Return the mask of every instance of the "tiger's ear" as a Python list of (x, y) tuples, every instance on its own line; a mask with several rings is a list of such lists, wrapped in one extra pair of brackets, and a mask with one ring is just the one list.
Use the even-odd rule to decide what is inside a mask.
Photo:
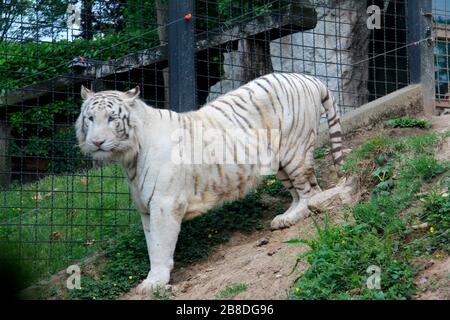
[(133, 100), (138, 97), (140, 93), (140, 89), (139, 86), (136, 86), (136, 87), (132, 89), (125, 92), (125, 94), (129, 99)]
[(82, 85), (81, 88), (81, 96), (83, 100), (86, 100), (94, 95), (94, 92), (93, 91), (88, 89)]

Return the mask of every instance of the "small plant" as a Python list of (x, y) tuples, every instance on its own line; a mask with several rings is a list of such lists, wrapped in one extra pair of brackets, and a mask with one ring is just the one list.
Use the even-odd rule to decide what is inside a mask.
[[(286, 242), (295, 245), (307, 245), (310, 250), (298, 256), (298, 262), (305, 259), (311, 266), (294, 282), (294, 288), (289, 297), (293, 299), (407, 299), (415, 293), (414, 280), (418, 270), (413, 266), (414, 258), (423, 254), (431, 254), (437, 251), (449, 251), (450, 207), (448, 186), (443, 192), (438, 181), (436, 191), (429, 193), (419, 202), (419, 194), (439, 177), (450, 169), (449, 163), (440, 163), (434, 157), (434, 151), (443, 135), (433, 133), (421, 136), (407, 137), (396, 139), (379, 137), (367, 142), (351, 153), (344, 165), (348, 172), (359, 174), (364, 179), (371, 176), (379, 180), (372, 195), (366, 202), (358, 204), (348, 209), (354, 220), (348, 219), (341, 225), (330, 225), (327, 218), (322, 226), (316, 223), (317, 234), (315, 238), (307, 240), (301, 239)], [(381, 289), (369, 289), (367, 285), (369, 274), (367, 270), (371, 266), (379, 267)], [(427, 230), (417, 230), (410, 227), (412, 221), (416, 224), (427, 223)]]
[(246, 284), (242, 283), (235, 283), (228, 286), (224, 289), (218, 292), (216, 295), (217, 298), (230, 298), (235, 296), (247, 290), (248, 286)]
[[(384, 166), (378, 168), (372, 172), (372, 176), (377, 178), (378, 179), (378, 183), (374, 190), (374, 193), (377, 193), (381, 191), (386, 191), (390, 190), (393, 186), (393, 178), (392, 180), (393, 172), (393, 165), (392, 161), (388, 161), (385, 166)], [(377, 162), (381, 164), (381, 162), (380, 158), (384, 158), (381, 156), (377, 158)]]
[(427, 249), (430, 251), (442, 248), (448, 252), (450, 251), (450, 199), (449, 195), (450, 189), (450, 181), (448, 184), (446, 191), (442, 192), (434, 190), (428, 194), (424, 201), (424, 210), (421, 217), (422, 221), (426, 221), (428, 224), (427, 234), (430, 239)]
[(413, 159), (408, 161), (407, 165), (404, 169), (402, 173), (405, 178), (410, 179), (419, 178), (427, 182), (431, 181), (435, 177), (443, 173), (450, 167), (450, 163), (439, 163), (433, 156), (427, 155), (420, 155)]
[(389, 127), (395, 128), (399, 128), (416, 127), (424, 129), (429, 129), (432, 125), (431, 121), (424, 119), (419, 119), (409, 116), (405, 116), (403, 117), (387, 120), (386, 123)]
[(321, 159), (328, 155), (330, 151), (330, 148), (323, 147), (319, 147), (314, 150), (314, 158), (317, 159)]
[(154, 298), (157, 300), (171, 300), (173, 296), (173, 294), (171, 290), (167, 288), (158, 288), (154, 293)]
[[(410, 266), (404, 261), (394, 257), (395, 240), (390, 237), (386, 239), (381, 235), (372, 231), (363, 224), (347, 222), (343, 225), (331, 226), (327, 218), (322, 226), (316, 223), (317, 237), (309, 240), (293, 240), (287, 243), (292, 244), (308, 245), (310, 250), (299, 256), (299, 260), (306, 259), (310, 266), (298, 279), (294, 285), (295, 289), (290, 295), (291, 299), (313, 300), (320, 299), (396, 299), (408, 296), (415, 292), (411, 281), (398, 281), (398, 279), (409, 279), (414, 275)], [(377, 266), (382, 270), (381, 277), (381, 290), (367, 288), (366, 283), (370, 275), (366, 270), (371, 266)]]
[(263, 192), (275, 197), (281, 196), (279, 197), (290, 197), (290, 193), (289, 192), (278, 179), (274, 176), (269, 176), (265, 178), (263, 182), (262, 187)]

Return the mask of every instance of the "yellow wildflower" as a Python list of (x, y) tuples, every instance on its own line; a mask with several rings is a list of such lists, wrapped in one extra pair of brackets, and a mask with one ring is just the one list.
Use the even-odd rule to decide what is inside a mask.
[(134, 277), (130, 275), (128, 278), (130, 279), (128, 280), (132, 280), (133, 278)]
[(300, 288), (297, 287), (295, 290), (297, 294), (300, 293)]
[(435, 228), (434, 227), (430, 227), (429, 232), (431, 233), (435, 233)]

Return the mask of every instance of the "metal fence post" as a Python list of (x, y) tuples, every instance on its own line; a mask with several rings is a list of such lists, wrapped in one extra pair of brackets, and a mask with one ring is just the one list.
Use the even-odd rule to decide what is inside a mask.
[(195, 58), (195, 33), (194, 24), (195, 0), (178, 0), (176, 1), (168, 1), (168, 18), (169, 22), (168, 31), (169, 66), (170, 106), (171, 111), (183, 112), (196, 109), (196, 81)]
[[(415, 84), (422, 83), (424, 91), (424, 109), (425, 113), (431, 114), (435, 113), (435, 81), (433, 44), (431, 40), (429, 41), (422, 41), (417, 45), (410, 46), (408, 52), (410, 76), (410, 82)], [(432, 37), (433, 31), (432, 0), (411, 0), (407, 2), (408, 10), (408, 41), (409, 43)]]

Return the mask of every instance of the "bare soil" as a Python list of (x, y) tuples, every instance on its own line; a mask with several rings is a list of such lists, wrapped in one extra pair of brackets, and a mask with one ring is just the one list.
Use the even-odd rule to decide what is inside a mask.
[(442, 254), (435, 253), (435, 258), (430, 260), (426, 265), (423, 271), (418, 276), (416, 280), (416, 284), (419, 289), (419, 293), (412, 299), (419, 300), (450, 300), (450, 257), (446, 257), (442, 258)]
[[(232, 299), (285, 299), (295, 280), (307, 266), (303, 261), (299, 263), (296, 270), (292, 270), (298, 255), (308, 250), (306, 246), (284, 244), (283, 242), (290, 239), (299, 238), (308, 239), (316, 233), (312, 218), (308, 218), (297, 225), (285, 230), (270, 231), (270, 221), (267, 221), (264, 230), (249, 234), (235, 233), (228, 242), (216, 248), (208, 258), (186, 267), (175, 266), (171, 280), (172, 299), (216, 299), (216, 294), (221, 290), (234, 283), (243, 283), (248, 286), (247, 290), (237, 295)], [(449, 299), (449, 278), (450, 258), (439, 260), (433, 260), (429, 268), (423, 271), (419, 276), (417, 280), (423, 291), (414, 298), (419, 299)], [(381, 135), (394, 137), (419, 134), (423, 134), (425, 130), (417, 129), (393, 129), (385, 128), (382, 124), (377, 126), (357, 131), (346, 137), (344, 147), (350, 149), (375, 136)], [(331, 156), (319, 161), (318, 176), (323, 189), (331, 187), (336, 180), (334, 174), (329, 172), (327, 168), (332, 168)], [(431, 130), (436, 131), (448, 130), (450, 126), (450, 115), (432, 118), (433, 126)], [(138, 296), (133, 290), (123, 296), (119, 299), (152, 299), (148, 297)], [(342, 216), (340, 208), (336, 208), (336, 212), (331, 215), (333, 223), (339, 223)], [(441, 150), (442, 159), (449, 158), (450, 144)], [(258, 245), (264, 243), (263, 239), (267, 240), (267, 244)], [(324, 218), (315, 215), (316, 219)]]

